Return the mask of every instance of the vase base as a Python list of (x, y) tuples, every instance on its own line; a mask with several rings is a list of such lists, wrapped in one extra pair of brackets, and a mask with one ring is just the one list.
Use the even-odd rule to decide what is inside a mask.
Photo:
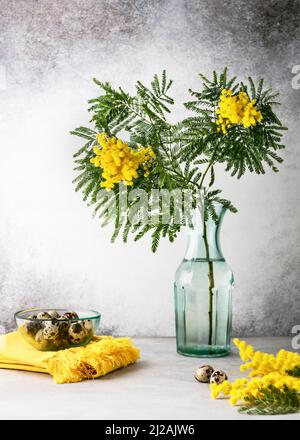
[(199, 346), (197, 347), (188, 347), (183, 349), (177, 348), (177, 353), (184, 356), (202, 358), (207, 358), (224, 357), (229, 355), (230, 353), (230, 347), (226, 346)]

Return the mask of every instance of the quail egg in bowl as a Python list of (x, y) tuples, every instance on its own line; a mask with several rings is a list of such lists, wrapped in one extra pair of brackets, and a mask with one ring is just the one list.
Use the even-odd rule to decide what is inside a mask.
[(65, 309), (45, 309), (33, 308), (20, 311), (15, 314), (15, 319), (19, 332), (27, 342), (40, 351), (55, 351), (68, 348), (83, 346), (90, 342), (97, 330), (100, 324), (101, 314), (92, 310), (78, 310), (72, 311)]

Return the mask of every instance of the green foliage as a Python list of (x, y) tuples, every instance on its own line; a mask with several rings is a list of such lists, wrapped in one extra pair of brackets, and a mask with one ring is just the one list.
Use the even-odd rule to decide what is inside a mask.
[(210, 216), (215, 222), (216, 224), (218, 221), (218, 217), (215, 210), (216, 204), (220, 204), (223, 205), (224, 209), (227, 209), (233, 213), (237, 213), (237, 209), (234, 207), (230, 201), (223, 198), (219, 197), (219, 195), (222, 191), (220, 189), (216, 189), (216, 190), (205, 192), (205, 211), (204, 213), (206, 222)]
[(249, 415), (274, 415), (294, 413), (298, 412), (300, 409), (300, 400), (298, 392), (285, 386), (283, 390), (281, 390), (271, 385), (267, 387), (259, 390), (259, 397), (248, 397), (245, 399), (246, 405), (240, 408), (239, 412), (248, 414)]
[(295, 367), (291, 370), (287, 370), (286, 373), (291, 376), (295, 377), (300, 378), (300, 365), (299, 365)]
[[(279, 95), (270, 89), (263, 90), (263, 80), (260, 80), (256, 89), (252, 78), (248, 77), (248, 85), (235, 83), (236, 77), (227, 80), (227, 68), (219, 75), (214, 72), (212, 81), (200, 75), (203, 82), (203, 89), (198, 92), (190, 90), (193, 100), (185, 103), (185, 107), (198, 115), (183, 120), (184, 134), (186, 141), (184, 154), (191, 160), (204, 155), (214, 162), (224, 163), (226, 171), (230, 171), (232, 176), (242, 177), (246, 171), (254, 172), (258, 174), (264, 174), (266, 165), (275, 172), (279, 171), (276, 164), (283, 161), (277, 152), (285, 147), (281, 142), (282, 132), (286, 129), (273, 111), (272, 106), (280, 104), (273, 100)], [(250, 98), (256, 100), (256, 108), (261, 111), (263, 117), (262, 122), (248, 128), (237, 124), (231, 126), (226, 135), (221, 132), (217, 132), (216, 117), (215, 111), (223, 89), (231, 89), (233, 93), (241, 90), (247, 92)]]
[[(103, 131), (108, 136), (122, 136), (127, 133), (126, 137), (131, 148), (136, 149), (140, 146), (151, 146), (157, 157), (147, 178), (140, 176), (134, 180), (133, 189), (144, 189), (149, 195), (153, 188), (171, 191), (177, 189), (193, 191), (192, 203), (195, 207), (200, 190), (205, 196), (205, 218), (211, 217), (216, 221), (215, 203), (219, 203), (232, 212), (237, 211), (230, 201), (220, 196), (221, 190), (214, 188), (216, 178), (214, 164), (223, 163), (226, 170), (240, 178), (246, 171), (264, 173), (266, 164), (274, 171), (278, 171), (276, 165), (282, 161), (277, 151), (282, 149), (281, 138), (284, 128), (272, 109), (275, 104), (276, 95), (270, 89), (264, 90), (262, 79), (256, 87), (251, 77), (248, 85), (236, 83), (236, 78), (227, 79), (227, 68), (219, 75), (214, 71), (212, 81), (201, 75), (202, 91), (189, 91), (193, 99), (185, 104), (186, 109), (196, 114), (176, 124), (171, 124), (166, 119), (175, 100), (169, 95), (172, 81), (167, 78), (166, 70), (159, 77), (155, 74), (149, 88), (138, 81), (135, 88), (135, 92), (132, 96), (121, 88), (115, 88), (110, 84), (93, 79), (100, 91), (100, 95), (89, 101), (89, 111), (94, 129), (79, 127), (70, 133), (84, 139), (84, 145), (74, 155), (75, 170), (78, 174), (74, 180), (76, 191), (82, 191), (84, 200), (90, 205), (94, 205), (94, 214), (102, 219), (102, 225), (114, 222), (115, 228), (112, 238), (113, 242), (120, 234), (126, 243), (131, 233), (135, 240), (139, 240), (147, 234), (151, 234), (153, 252), (157, 249), (160, 239), (166, 237), (172, 242), (185, 224), (190, 223), (189, 219), (182, 217), (182, 221), (178, 223), (178, 211), (171, 205), (170, 218), (166, 225), (163, 221), (162, 215), (158, 213), (158, 221), (145, 223), (142, 218), (149, 213), (142, 212), (146, 208), (138, 208), (138, 200), (129, 201), (125, 212), (118, 202), (123, 185), (116, 185), (111, 192), (115, 197), (115, 202), (109, 198), (98, 197), (102, 190), (100, 185), (103, 180), (101, 168), (96, 168), (90, 161), (94, 156), (93, 147), (97, 145), (96, 134)], [(226, 136), (217, 131), (215, 110), (223, 88), (230, 89), (234, 93), (244, 89), (257, 103), (257, 108), (263, 113), (263, 122), (249, 128), (238, 125), (230, 127)], [(128, 220), (128, 212), (136, 207), (139, 220), (133, 224)], [(109, 209), (116, 203), (115, 210)]]

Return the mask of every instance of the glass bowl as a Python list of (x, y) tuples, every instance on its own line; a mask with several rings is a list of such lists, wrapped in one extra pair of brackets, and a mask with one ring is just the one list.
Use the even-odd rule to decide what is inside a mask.
[(100, 324), (101, 314), (92, 310), (76, 310), (72, 311), (65, 309), (47, 309), (33, 308), (20, 311), (15, 314), (15, 319), (19, 332), (27, 342), (40, 351), (56, 351), (68, 348), (83, 346), (90, 342), (97, 330)]

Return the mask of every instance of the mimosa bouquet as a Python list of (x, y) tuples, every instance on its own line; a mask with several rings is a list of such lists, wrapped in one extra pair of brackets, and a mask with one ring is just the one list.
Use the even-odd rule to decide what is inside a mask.
[(161, 237), (167, 237), (172, 243), (183, 226), (192, 225), (190, 211), (197, 206), (200, 199), (204, 200), (204, 218), (210, 216), (217, 221), (214, 205), (217, 201), (233, 212), (237, 212), (232, 203), (221, 196), (221, 190), (215, 186), (215, 164), (223, 164), (226, 171), (239, 179), (248, 171), (263, 175), (267, 166), (277, 173), (277, 165), (283, 161), (278, 152), (284, 148), (281, 140), (284, 128), (274, 111), (278, 94), (264, 88), (264, 81), (260, 80), (256, 86), (251, 77), (247, 83), (237, 82), (235, 77), (228, 79), (226, 67), (219, 76), (215, 71), (211, 80), (201, 74), (202, 88), (198, 91), (189, 90), (192, 100), (184, 104), (189, 114), (187, 118), (175, 124), (168, 122), (167, 117), (174, 102), (170, 94), (172, 82), (164, 70), (160, 78), (155, 74), (149, 88), (137, 81), (135, 94), (131, 95), (122, 89), (94, 79), (95, 84), (102, 90), (99, 97), (89, 100), (92, 127), (79, 127), (70, 133), (85, 139), (85, 144), (74, 156), (76, 173), (76, 191), (82, 190), (85, 201), (94, 206), (94, 213), (104, 220), (102, 224), (114, 223), (113, 242), (121, 233), (125, 243), (132, 232), (135, 242), (150, 232), (152, 239), (152, 250), (156, 251)]

